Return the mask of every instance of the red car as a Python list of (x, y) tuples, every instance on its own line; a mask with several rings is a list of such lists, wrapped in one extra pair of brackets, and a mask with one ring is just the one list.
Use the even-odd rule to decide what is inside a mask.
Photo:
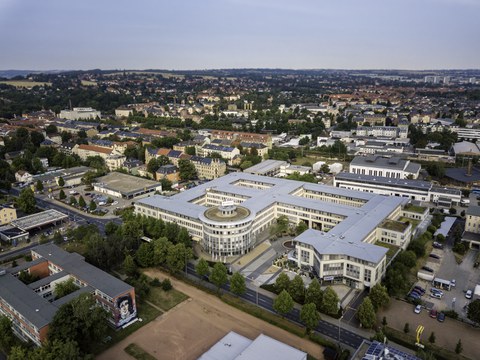
[(430, 317), (432, 318), (436, 318), (438, 313), (437, 314), (437, 310), (433, 309), (432, 309), (429, 314)]

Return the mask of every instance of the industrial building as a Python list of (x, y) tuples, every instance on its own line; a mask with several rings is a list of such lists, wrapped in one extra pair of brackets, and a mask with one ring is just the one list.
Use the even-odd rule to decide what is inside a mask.
[(341, 188), (383, 195), (390, 196), (405, 197), (414, 200), (438, 203), (447, 207), (456, 204), (460, 204), (462, 192), (458, 189), (436, 186), (430, 182), (418, 180), (401, 179), (377, 176), (348, 173), (343, 172), (336, 175), (334, 179), (334, 186)]
[(161, 184), (158, 182), (138, 177), (117, 172), (113, 172), (101, 177), (97, 178), (95, 183), (92, 184), (95, 191), (114, 197), (120, 198), (131, 199), (135, 198), (139, 196), (157, 191), (161, 192), (162, 190)]
[(377, 155), (370, 155), (368, 156), (356, 156), (351, 162), (349, 168), (350, 173), (365, 175), (378, 176), (391, 178), (404, 179), (410, 178), (413, 179), (417, 179), (421, 168), (420, 164), (413, 163), (409, 160), (398, 157), (384, 157)]
[(307, 360), (307, 353), (306, 353), (261, 333), (255, 340), (251, 340), (241, 335), (231, 331), (221, 339), (199, 358), (199, 360), (252, 360), (256, 359), (269, 360)]

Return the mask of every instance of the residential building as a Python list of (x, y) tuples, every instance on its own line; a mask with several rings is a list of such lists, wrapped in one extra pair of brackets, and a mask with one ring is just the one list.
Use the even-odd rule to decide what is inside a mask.
[(237, 147), (232, 147), (220, 146), (212, 144), (208, 144), (201, 147), (197, 148), (197, 155), (204, 157), (208, 157), (213, 154), (217, 154), (227, 161), (229, 165), (232, 165), (235, 157), (240, 156), (240, 151)]
[(180, 178), (179, 177), (179, 173), (178, 169), (175, 165), (169, 164), (168, 165), (164, 165), (160, 167), (159, 168), (156, 172), (156, 178), (157, 180), (161, 180), (165, 178), (174, 184), (179, 182)]
[[(84, 257), (76, 253), (69, 253), (57, 246), (49, 243), (35, 247), (31, 251), (32, 261), (24, 263), (16, 267), (0, 270), (0, 314), (6, 316), (11, 320), (14, 333), (25, 341), (30, 341), (39, 346), (47, 340), (49, 325), (53, 319), (59, 307), (83, 293), (88, 293), (94, 296), (98, 305), (103, 307), (110, 315), (108, 321), (116, 328), (125, 326), (137, 320), (135, 288), (84, 261)], [(55, 298), (55, 285), (71, 279), (79, 289), (61, 298)], [(20, 280), (19, 276), (22, 271), (39, 277), (40, 279), (27, 285)]]
[(372, 155), (370, 156), (356, 156), (351, 162), (349, 168), (349, 173), (384, 177), (402, 179), (406, 179), (408, 178), (417, 179), (421, 168), (419, 164), (414, 163), (409, 160), (398, 157), (383, 157), (376, 155)]
[(15, 174), (15, 178), (17, 182), (23, 183), (27, 183), (32, 181), (33, 177), (28, 171), (22, 170), (18, 170)]
[(203, 157), (197, 156), (193, 156), (189, 159), (195, 167), (199, 179), (214, 179), (218, 178), (222, 176), (226, 173), (226, 163), (222, 159)]
[(12, 206), (4, 205), (0, 205), (0, 225), (3, 225), (8, 224), (12, 221), (17, 219), (17, 214), (16, 209)]
[(73, 108), (73, 110), (62, 110), (60, 113), (60, 118), (71, 120), (81, 120), (90, 119), (101, 118), (101, 112), (96, 110), (89, 107), (83, 108), (77, 107), (79, 108)]
[(466, 218), (465, 223), (465, 228), (464, 232), (462, 236), (462, 241), (467, 242), (471, 248), (478, 249), (480, 248), (480, 206), (474, 205), (470, 205), (467, 209), (465, 214)]
[(386, 271), (386, 248), (374, 244), (378, 241), (398, 239), (397, 245), (405, 248), (410, 240), (411, 228), (401, 220), (403, 207), (408, 203), (407, 199), (370, 194), (322, 185), (242, 173), (232, 173), (170, 197), (155, 196), (135, 201), (135, 214), (153, 217), (169, 222), (174, 222), (186, 228), (195, 240), (200, 242), (203, 249), (214, 257), (235, 256), (246, 253), (252, 249), (259, 234), (269, 229), (279, 216), (285, 215), (293, 226), (303, 221), (310, 229), (294, 239), (297, 248), (289, 257), (302, 268), (314, 270), (323, 281), (341, 282), (356, 288), (370, 287), (379, 282)]
[(272, 147), (272, 138), (270, 134), (262, 134), (242, 132), (231, 131), (217, 130), (211, 130), (210, 134), (212, 140), (219, 139), (227, 139), (233, 142), (247, 142), (260, 143), (266, 145), (270, 150)]

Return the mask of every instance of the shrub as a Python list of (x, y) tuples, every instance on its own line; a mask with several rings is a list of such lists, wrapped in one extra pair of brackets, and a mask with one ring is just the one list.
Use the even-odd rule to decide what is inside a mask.
[(161, 283), (158, 278), (155, 278), (150, 281), (150, 285), (154, 287), (160, 287), (162, 285), (162, 281)]
[(161, 286), (164, 291), (168, 291), (172, 289), (173, 288), (171, 283), (169, 279), (165, 279), (161, 284)]

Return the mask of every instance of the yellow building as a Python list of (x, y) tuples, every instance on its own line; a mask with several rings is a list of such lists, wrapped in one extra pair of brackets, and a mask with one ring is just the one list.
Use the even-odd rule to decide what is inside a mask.
[(16, 209), (12, 207), (4, 205), (0, 205), (0, 225), (4, 225), (9, 223), (12, 221), (17, 219), (17, 216)]

